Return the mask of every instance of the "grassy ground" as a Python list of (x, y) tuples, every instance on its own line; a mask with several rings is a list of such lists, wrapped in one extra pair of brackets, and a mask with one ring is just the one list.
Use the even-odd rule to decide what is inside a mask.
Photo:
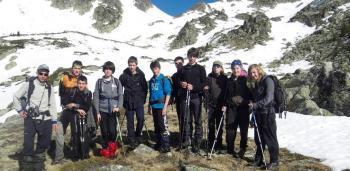
[[(156, 152), (145, 155), (141, 155), (128, 150), (128, 146), (126, 144), (122, 149), (116, 159), (105, 159), (96, 155), (96, 150), (90, 151), (90, 158), (82, 161), (74, 162), (69, 161), (61, 165), (50, 165), (51, 160), (49, 159), (46, 165), (48, 170), (98, 170), (105, 166), (111, 166), (116, 165), (127, 166), (127, 170), (164, 170), (168, 171), (175, 170), (182, 170), (183, 166), (188, 165), (192, 165), (200, 167), (209, 168), (216, 170), (255, 170), (259, 169), (248, 165), (250, 161), (252, 161), (255, 151), (255, 145), (253, 140), (249, 139), (247, 151), (244, 160), (238, 160), (227, 154), (214, 154), (212, 160), (208, 160), (206, 156), (202, 155), (197, 155), (190, 153), (176, 150), (178, 138), (178, 123), (175, 111), (170, 109), (168, 117), (169, 121), (169, 127), (171, 134), (172, 155), (170, 156)], [(330, 168), (320, 163), (320, 160), (313, 158), (290, 152), (287, 150), (282, 148), (280, 151), (280, 166), (278, 170), (286, 171), (287, 170), (321, 170), (319, 171), (331, 170)], [(153, 140), (149, 140), (145, 130), (144, 133), (145, 144), (149, 146), (154, 143), (153, 126), (153, 120), (151, 115), (146, 115), (146, 125)], [(126, 121), (124, 120), (122, 129), (123, 131), (123, 135), (126, 135)], [(239, 143), (239, 135), (236, 140), (237, 148)], [(123, 120), (124, 111), (120, 117), (120, 121)], [(96, 147), (100, 147), (98, 143)], [(268, 154), (266, 154), (266, 155), (268, 159)], [(105, 168), (104, 170), (109, 170)]]

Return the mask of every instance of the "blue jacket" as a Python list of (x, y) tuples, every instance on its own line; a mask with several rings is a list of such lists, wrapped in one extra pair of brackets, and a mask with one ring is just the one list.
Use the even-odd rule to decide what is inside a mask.
[(169, 79), (164, 76), (163, 74), (159, 74), (158, 76), (154, 76), (150, 79), (149, 84), (149, 88), (150, 96), (149, 101), (151, 105), (152, 108), (161, 109), (164, 107), (165, 97), (166, 96), (171, 96), (171, 85)]

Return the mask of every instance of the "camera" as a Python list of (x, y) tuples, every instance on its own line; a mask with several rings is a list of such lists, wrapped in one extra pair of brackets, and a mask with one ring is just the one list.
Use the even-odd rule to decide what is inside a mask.
[(29, 107), (27, 111), (29, 117), (38, 117), (40, 115), (39, 108), (40, 107), (37, 106), (33, 107)]

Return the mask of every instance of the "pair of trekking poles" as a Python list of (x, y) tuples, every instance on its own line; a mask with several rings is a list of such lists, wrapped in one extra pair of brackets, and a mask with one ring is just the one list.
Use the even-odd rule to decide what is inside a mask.
[[(180, 145), (180, 149), (184, 148), (183, 147), (184, 134), (186, 126), (188, 116), (187, 115), (189, 114), (190, 100), (191, 100), (190, 93), (191, 93), (190, 90), (187, 90), (186, 95), (185, 105), (184, 116), (184, 120), (183, 118), (184, 123), (181, 123), (181, 130), (180, 135), (181, 133)], [(211, 148), (210, 154), (208, 155), (208, 159), (211, 159), (212, 153), (213, 155), (214, 148), (217, 142), (218, 135), (226, 112), (223, 112), (221, 117), (218, 129), (216, 130), (214, 143), (213, 144)], [(207, 149), (208, 147), (208, 139), (207, 141)], [(207, 114), (207, 110), (206, 108), (206, 112)]]
[[(80, 148), (82, 155), (82, 157), (83, 159), (87, 157), (86, 155), (85, 148), (85, 139), (87, 127), (86, 117), (81, 117), (78, 115), (77, 115), (74, 117), (75, 121), (75, 133), (77, 136), (78, 132), (78, 123), (79, 125), (79, 130), (80, 138), (79, 136), (80, 143), (81, 145), (80, 144)], [(78, 121), (77, 118), (77, 117), (79, 117)]]

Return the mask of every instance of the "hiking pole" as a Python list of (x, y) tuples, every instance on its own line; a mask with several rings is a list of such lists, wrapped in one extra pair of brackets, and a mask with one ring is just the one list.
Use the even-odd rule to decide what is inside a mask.
[(151, 137), (148, 130), (145, 117), (144, 118), (143, 123), (144, 121), (144, 126), (146, 130), (147, 135), (149, 140), (151, 140)]
[[(124, 144), (123, 145), (123, 140), (121, 130), (121, 125), (119, 123), (119, 119), (118, 115), (120, 115), (120, 112), (117, 112), (116, 118), (117, 126), (118, 135), (117, 138), (117, 140), (119, 135), (120, 139), (120, 140), (122, 147), (123, 148)], [(123, 150), (123, 155), (125, 158), (125, 151)], [(125, 118), (125, 115), (124, 116)]]
[(81, 145), (82, 159), (86, 158), (85, 157), (85, 148), (84, 150), (85, 142), (85, 134), (84, 136), (85, 130), (85, 119), (81, 117), (80, 118), (80, 122), (81, 128), (80, 126), (81, 135), (80, 137), (81, 141)]
[[(256, 114), (253, 110), (252, 117), (254, 124), (257, 134), (260, 147), (263, 159), (264, 165), (264, 166), (266, 166), (266, 157), (265, 159), (263, 148), (261, 139), (257, 123), (256, 118)], [(267, 171), (267, 168), (265, 167), (266, 168)]]
[(77, 119), (78, 114), (74, 114), (76, 115), (73, 115), (74, 119), (74, 129), (75, 127), (74, 134), (76, 135), (73, 135), (73, 144), (74, 142), (73, 146), (73, 150), (76, 154), (74, 155), (77, 155), (78, 150), (77, 147), (78, 142), (80, 137), (76, 137), (78, 136), (78, 124), (80, 124), (80, 120), (79, 122)]
[(218, 136), (221, 126), (221, 125), (223, 121), (223, 119), (225, 115), (226, 111), (224, 113), (223, 111), (221, 118), (218, 129), (216, 130), (215, 139), (211, 149), (211, 151), (209, 155), (209, 158), (207, 159), (211, 159), (212, 154), (214, 150), (215, 145), (217, 141)]
[[(184, 136), (185, 127), (187, 120), (187, 114), (189, 109), (190, 101), (190, 90), (187, 90), (186, 93), (185, 107), (184, 114), (183, 122), (181, 126), (182, 127), (181, 130), (182, 128), (180, 135), (181, 133), (180, 145), (180, 149), (182, 149), (183, 142)], [(182, 120), (181, 117), (180, 120)]]
[(208, 136), (209, 128), (209, 123), (208, 108), (208, 93), (210, 92), (206, 91), (205, 90), (204, 103), (205, 107), (206, 121), (205, 119), (206, 123), (206, 127), (207, 126), (205, 130), (206, 144), (206, 151), (208, 157), (209, 149), (209, 140)]
[(124, 121), (126, 117), (126, 112), (125, 110), (124, 114), (123, 118), (122, 118), (120, 127), (122, 128)]
[(118, 135), (117, 138), (117, 140), (119, 135), (122, 145), (123, 145), (123, 141), (121, 131), (121, 125), (119, 124), (119, 120), (118, 115), (121, 113), (117, 112), (116, 118), (117, 126)]

